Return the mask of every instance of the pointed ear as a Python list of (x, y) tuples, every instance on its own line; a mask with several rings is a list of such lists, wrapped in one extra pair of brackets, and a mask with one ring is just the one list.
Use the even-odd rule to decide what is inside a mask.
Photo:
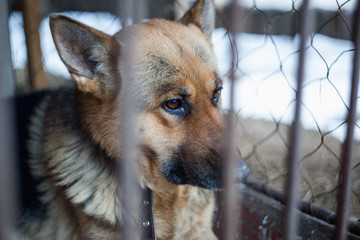
[(185, 14), (180, 20), (180, 22), (186, 25), (193, 24), (199, 27), (204, 33), (207, 39), (210, 40), (211, 34), (214, 28), (215, 22), (215, 12), (213, 0), (198, 0), (193, 6), (192, 8), (188, 10)]
[(107, 97), (116, 92), (118, 86), (116, 74), (116, 60), (119, 49), (119, 45), (116, 40), (112, 37), (65, 16), (59, 15), (52, 15), (50, 18), (50, 26), (55, 45), (62, 60), (68, 69), (72, 77), (75, 81), (78, 89), (83, 92), (89, 92), (99, 98)]

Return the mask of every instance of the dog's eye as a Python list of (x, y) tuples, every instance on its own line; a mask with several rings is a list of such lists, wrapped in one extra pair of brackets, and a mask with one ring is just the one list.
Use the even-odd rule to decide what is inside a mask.
[(185, 100), (184, 100), (180, 98), (178, 98), (174, 99), (167, 100), (163, 103), (162, 107), (168, 112), (172, 114), (178, 115), (182, 115), (183, 116), (188, 112), (188, 108), (186, 103)]
[(222, 87), (218, 88), (214, 91), (212, 101), (215, 106), (219, 105), (218, 104), (219, 99), (221, 94)]
[(181, 100), (179, 99), (171, 99), (173, 100), (169, 100), (165, 102), (167, 108), (171, 110), (174, 110), (179, 108), (180, 106), (181, 108)]

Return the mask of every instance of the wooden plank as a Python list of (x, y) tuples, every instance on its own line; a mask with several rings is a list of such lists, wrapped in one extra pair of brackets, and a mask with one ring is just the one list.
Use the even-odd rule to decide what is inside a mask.
[(47, 88), (48, 85), (43, 68), (42, 61), (42, 56), (40, 44), (39, 28), (41, 20), (40, 1), (38, 0), (22, 0), (22, 10), (23, 14), (24, 30), (26, 39), (28, 62), (29, 80), (32, 92), (33, 91), (39, 90)]

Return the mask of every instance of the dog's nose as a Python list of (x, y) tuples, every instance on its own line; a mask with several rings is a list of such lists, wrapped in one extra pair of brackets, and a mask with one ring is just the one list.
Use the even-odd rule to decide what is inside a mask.
[(235, 181), (238, 182), (242, 182), (250, 175), (250, 171), (247, 166), (243, 158), (242, 158), (239, 153), (238, 162), (238, 164), (236, 168), (235, 169)]

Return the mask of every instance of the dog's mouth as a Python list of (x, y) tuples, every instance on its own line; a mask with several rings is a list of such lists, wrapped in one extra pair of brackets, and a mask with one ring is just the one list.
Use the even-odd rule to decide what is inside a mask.
[[(175, 156), (165, 163), (161, 165), (163, 176), (170, 182), (176, 185), (184, 185), (186, 184), (200, 187), (212, 190), (215, 190), (223, 188), (223, 169), (220, 163), (222, 161), (209, 161), (208, 159), (201, 161), (197, 159), (190, 161), (185, 161), (181, 154)], [(237, 163), (237, 166), (233, 172), (235, 181), (237, 184), (246, 180), (250, 173), (250, 172), (244, 160), (240, 156)]]

